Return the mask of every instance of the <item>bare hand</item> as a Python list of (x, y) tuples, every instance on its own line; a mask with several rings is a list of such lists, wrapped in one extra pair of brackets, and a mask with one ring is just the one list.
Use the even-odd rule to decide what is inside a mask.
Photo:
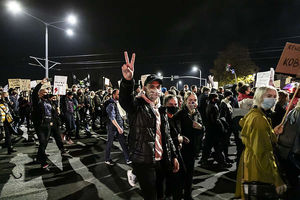
[(283, 132), (283, 130), (284, 126), (280, 124), (281, 125), (276, 126), (274, 129), (275, 134), (278, 135), (282, 134)]
[(48, 82), (48, 78), (44, 78), (41, 82), (41, 84), (46, 84)]
[(130, 63), (129, 60), (128, 54), (125, 50), (124, 54), (125, 60), (126, 62), (127, 63), (122, 66), (122, 71), (123, 77), (127, 80), (132, 80), (134, 72), (135, 55), (135, 53), (132, 54), (132, 57)]
[(286, 192), (287, 188), (287, 185), (283, 184), (285, 185), (283, 185), (276, 187), (276, 190), (277, 194), (281, 195), (282, 194), (285, 192)]
[(201, 130), (203, 127), (200, 123), (193, 121), (193, 128)]
[(174, 158), (173, 163), (174, 164), (173, 173), (177, 173), (179, 170), (179, 163), (177, 159), (178, 158)]
[(190, 141), (186, 136), (183, 136), (183, 143), (188, 144)]
[(123, 134), (123, 129), (122, 128), (118, 128), (118, 130), (119, 134)]

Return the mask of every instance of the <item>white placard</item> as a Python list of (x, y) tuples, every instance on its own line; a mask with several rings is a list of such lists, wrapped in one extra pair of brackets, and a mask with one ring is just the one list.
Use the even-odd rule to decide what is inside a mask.
[(254, 87), (257, 87), (268, 86), (270, 82), (272, 73), (271, 71), (268, 71), (264, 72), (258, 72), (257, 75), (256, 86)]
[(110, 85), (110, 79), (106, 78), (104, 80), (104, 84), (108, 86)]
[(31, 81), (30, 83), (30, 87), (33, 88), (35, 88), (37, 85), (37, 81)]
[(54, 76), (54, 81), (53, 94), (56, 95), (66, 95), (67, 83), (67, 78), (69, 77), (65, 76)]

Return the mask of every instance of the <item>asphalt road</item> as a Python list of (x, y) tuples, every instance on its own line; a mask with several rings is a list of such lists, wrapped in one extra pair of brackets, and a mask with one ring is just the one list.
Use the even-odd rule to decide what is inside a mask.
[[(51, 165), (50, 172), (45, 172), (40, 169), (40, 165), (34, 162), (38, 145), (34, 142), (26, 142), (23, 137), (17, 137), (15, 146), (18, 152), (8, 155), (6, 153), (6, 149), (0, 149), (0, 199), (7, 199), (11, 200), (20, 199), (36, 200), (49, 199), (112, 199), (142, 199), (140, 190), (138, 186), (132, 188), (127, 181), (127, 170), (132, 168), (126, 164), (118, 142), (114, 142), (114, 146), (112, 150), (112, 158), (117, 164), (114, 166), (107, 166), (104, 162), (104, 157), (106, 141), (106, 135), (94, 133), (93, 137), (81, 139), (74, 144), (65, 146), (69, 149), (73, 158), (62, 158), (58, 149), (54, 141), (49, 144), (46, 151)], [(233, 197), (235, 188), (236, 164), (228, 169), (218, 170), (213, 168), (209, 169), (200, 168), (197, 160), (195, 170), (192, 196), (196, 199), (206, 200), (219, 199), (225, 200)], [(230, 147), (231, 158), (234, 158), (235, 146)]]

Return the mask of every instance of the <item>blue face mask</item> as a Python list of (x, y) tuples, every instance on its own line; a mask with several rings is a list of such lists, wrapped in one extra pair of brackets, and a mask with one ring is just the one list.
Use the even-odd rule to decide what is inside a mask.
[(263, 102), (261, 106), (264, 110), (268, 110), (272, 108), (272, 106), (273, 108), (276, 102), (276, 98), (264, 98)]

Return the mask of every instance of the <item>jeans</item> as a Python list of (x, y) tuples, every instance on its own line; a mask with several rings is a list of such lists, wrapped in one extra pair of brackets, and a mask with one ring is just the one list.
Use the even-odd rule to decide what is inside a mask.
[(110, 153), (111, 149), (114, 139), (115, 135), (117, 137), (120, 144), (122, 148), (124, 156), (126, 161), (130, 159), (129, 158), (127, 147), (125, 141), (125, 137), (123, 132), (123, 134), (119, 134), (118, 132), (113, 130), (109, 128), (107, 128), (107, 132), (108, 136), (106, 148), (105, 159), (107, 161), (111, 159), (110, 157)]
[(166, 173), (163, 169), (163, 165), (161, 164), (162, 162), (161, 161), (154, 164), (145, 164), (133, 163), (133, 169), (141, 188), (143, 196), (145, 200), (151, 200), (164, 199), (164, 187), (165, 183), (164, 182)]
[(51, 131), (51, 127), (49, 123), (45, 124), (43, 124), (37, 127), (37, 135), (39, 140), (39, 144), (37, 156), (37, 160), (42, 164), (40, 165), (45, 165), (47, 160), (47, 157), (45, 151), (47, 147)]

